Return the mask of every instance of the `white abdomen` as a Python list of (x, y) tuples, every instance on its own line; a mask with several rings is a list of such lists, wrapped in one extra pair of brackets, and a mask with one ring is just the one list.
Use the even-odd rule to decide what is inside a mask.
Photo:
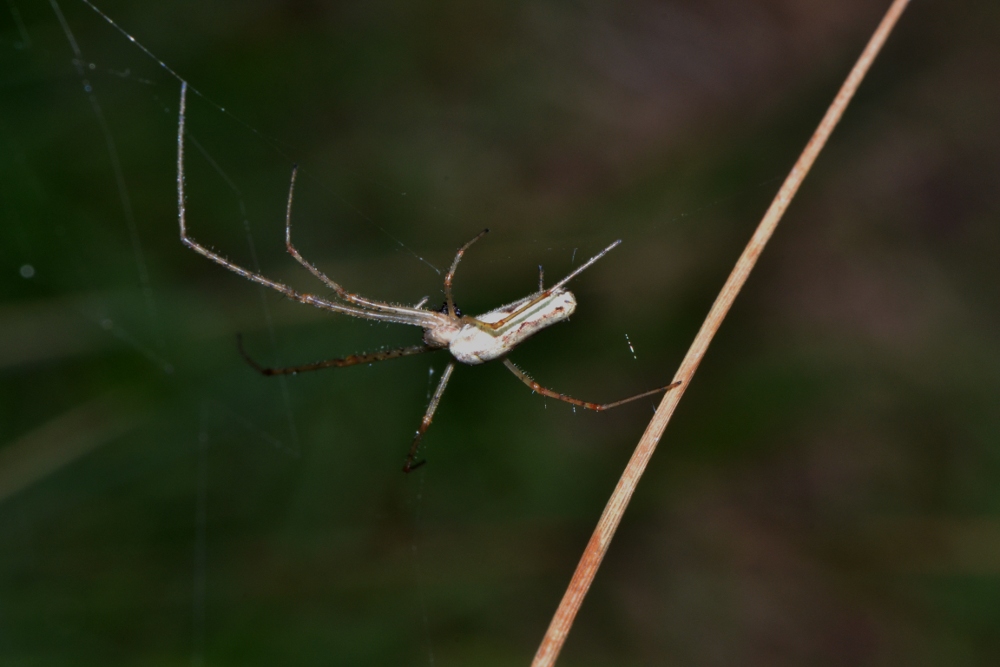
[[(473, 324), (465, 324), (449, 343), (449, 350), (456, 360), (469, 365), (480, 364), (504, 356), (526, 339), (544, 328), (568, 318), (576, 309), (576, 300), (573, 294), (567, 290), (559, 289), (516, 316), (496, 331), (482, 329)], [(523, 299), (488, 312), (475, 318), (482, 323), (493, 323), (502, 320), (538, 296), (532, 295)]]

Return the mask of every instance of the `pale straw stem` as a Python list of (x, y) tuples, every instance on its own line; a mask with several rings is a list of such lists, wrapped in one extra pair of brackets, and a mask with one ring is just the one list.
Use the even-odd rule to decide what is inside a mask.
[(667, 425), (719, 327), (791, 201), (907, 4), (909, 0), (894, 0), (815, 132), (780, 189), (717, 297), (674, 377), (682, 385), (667, 392), (639, 442), (604, 510), (532, 663), (532, 667), (548, 667), (554, 664), (637, 485)]

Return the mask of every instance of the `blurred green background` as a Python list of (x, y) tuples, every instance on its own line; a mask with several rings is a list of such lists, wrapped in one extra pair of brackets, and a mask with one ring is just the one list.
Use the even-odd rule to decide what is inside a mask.
[[(419, 341), (419, 329), (362, 322), (287, 302), (187, 251), (177, 239), (175, 176), (177, 79), (80, 0), (58, 0), (66, 26), (45, 0), (7, 0), (0, 19), (0, 664), (29, 665), (527, 665), (609, 493), (652, 412), (652, 399), (597, 415), (535, 396), (498, 364), (457, 370), (426, 441), (428, 465), (407, 477), (399, 469), (446, 353), (275, 380), (255, 375), (236, 354), (235, 333), (264, 364), (292, 364)], [(200, 92), (189, 99), (189, 223), (195, 237), (231, 258), (306, 290), (320, 287), (284, 253), (282, 221), (291, 163), (302, 164), (295, 211), (297, 246), (332, 277), (365, 296), (403, 303), (440, 302), (442, 274), (457, 247), (487, 225), (494, 231), (468, 253), (455, 283), (462, 309), (479, 313), (533, 291), (539, 263), (552, 281), (618, 237), (624, 244), (574, 282), (578, 315), (525, 344), (511, 357), (544, 384), (588, 400), (612, 400), (668, 381), (739, 252), (888, 3), (863, 0), (349, 3), (214, 0), (163, 2), (100, 0), (99, 7)], [(1000, 660), (1000, 397), (998, 178), (1000, 174), (1000, 8), (994, 0), (917, 0), (908, 11), (778, 232), (704, 362), (636, 495), (563, 653), (563, 665), (993, 665)]]

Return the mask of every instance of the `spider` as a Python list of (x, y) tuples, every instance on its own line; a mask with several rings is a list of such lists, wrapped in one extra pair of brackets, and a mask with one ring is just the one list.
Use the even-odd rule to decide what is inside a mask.
[(301, 256), (291, 240), (291, 212), (298, 167), (293, 167), (286, 208), (285, 241), (287, 251), (294, 259), (335, 293), (339, 300), (332, 300), (297, 290), (240, 266), (202, 245), (188, 235), (186, 222), (184, 153), (187, 83), (182, 81), (179, 108), (177, 147), (177, 184), (179, 229), (182, 243), (199, 254), (248, 280), (278, 291), (290, 299), (326, 310), (365, 319), (417, 326), (424, 329), (423, 344), (382, 351), (358, 354), (293, 367), (271, 368), (261, 366), (246, 353), (241, 337), (237, 336), (238, 352), (253, 369), (265, 376), (285, 375), (334, 367), (345, 367), (447, 349), (453, 357), (443, 372), (422, 419), (406, 458), (403, 471), (410, 472), (426, 462), (416, 459), (422, 438), (429, 426), (457, 362), (475, 366), (498, 358), (518, 378), (535, 392), (588, 410), (603, 411), (679, 386), (677, 382), (616, 401), (602, 404), (577, 399), (542, 386), (506, 357), (519, 344), (542, 329), (569, 318), (576, 308), (576, 298), (564, 286), (617, 246), (621, 240), (615, 241), (552, 286), (545, 288), (541, 266), (538, 292), (475, 317), (462, 314), (453, 300), (452, 283), (458, 265), (466, 251), (490, 230), (485, 229), (459, 249), (444, 279), (445, 304), (438, 310), (424, 308), (427, 298), (411, 307), (372, 300), (348, 291)]

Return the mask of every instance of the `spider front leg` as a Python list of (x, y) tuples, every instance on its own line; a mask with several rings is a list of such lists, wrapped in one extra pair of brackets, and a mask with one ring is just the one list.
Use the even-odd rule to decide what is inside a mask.
[(403, 307), (369, 299), (348, 291), (341, 285), (331, 279), (313, 264), (304, 258), (294, 245), (291, 238), (292, 212), (294, 193), (298, 171), (298, 165), (293, 165), (286, 207), (286, 237), (285, 241), (287, 252), (302, 266), (336, 293), (338, 297), (356, 306), (386, 313), (412, 316), (413, 311), (419, 309), (419, 306), (412, 308)]
[(188, 83), (182, 80), (178, 111), (177, 140), (177, 188), (178, 222), (181, 242), (187, 247), (213, 262), (246, 279), (279, 292), (293, 300), (327, 310), (365, 319), (418, 326), (424, 328), (436, 326), (442, 322), (440, 314), (413, 308), (402, 307), (356, 298), (351, 305), (333, 301), (308, 293), (302, 293), (282, 283), (277, 282), (228, 260), (223, 256), (198, 242), (188, 234), (186, 212), (185, 167), (186, 106)]
[(582, 408), (598, 412), (606, 410), (646, 397), (672, 389), (680, 385), (680, 380), (665, 386), (645, 392), (620, 400), (609, 403), (601, 404), (580, 400), (555, 391), (542, 386), (525, 373), (508, 359), (503, 359), (504, 365), (517, 377), (536, 392), (542, 395), (560, 400)]
[(286, 250), (293, 258), (311, 273), (334, 291), (342, 298), (349, 301), (355, 296), (347, 291), (340, 285), (328, 277), (310, 262), (304, 259), (292, 242), (291, 237), (291, 230), (292, 210), (295, 187), (298, 171), (297, 163), (292, 169), (286, 207)]
[(447, 366), (429, 403), (424, 416), (414, 438), (403, 468), (403, 473), (408, 473), (423, 465), (425, 460), (416, 461), (416, 456), (422, 437), (431, 424), (438, 405), (455, 367), (455, 362), (451, 361)]

